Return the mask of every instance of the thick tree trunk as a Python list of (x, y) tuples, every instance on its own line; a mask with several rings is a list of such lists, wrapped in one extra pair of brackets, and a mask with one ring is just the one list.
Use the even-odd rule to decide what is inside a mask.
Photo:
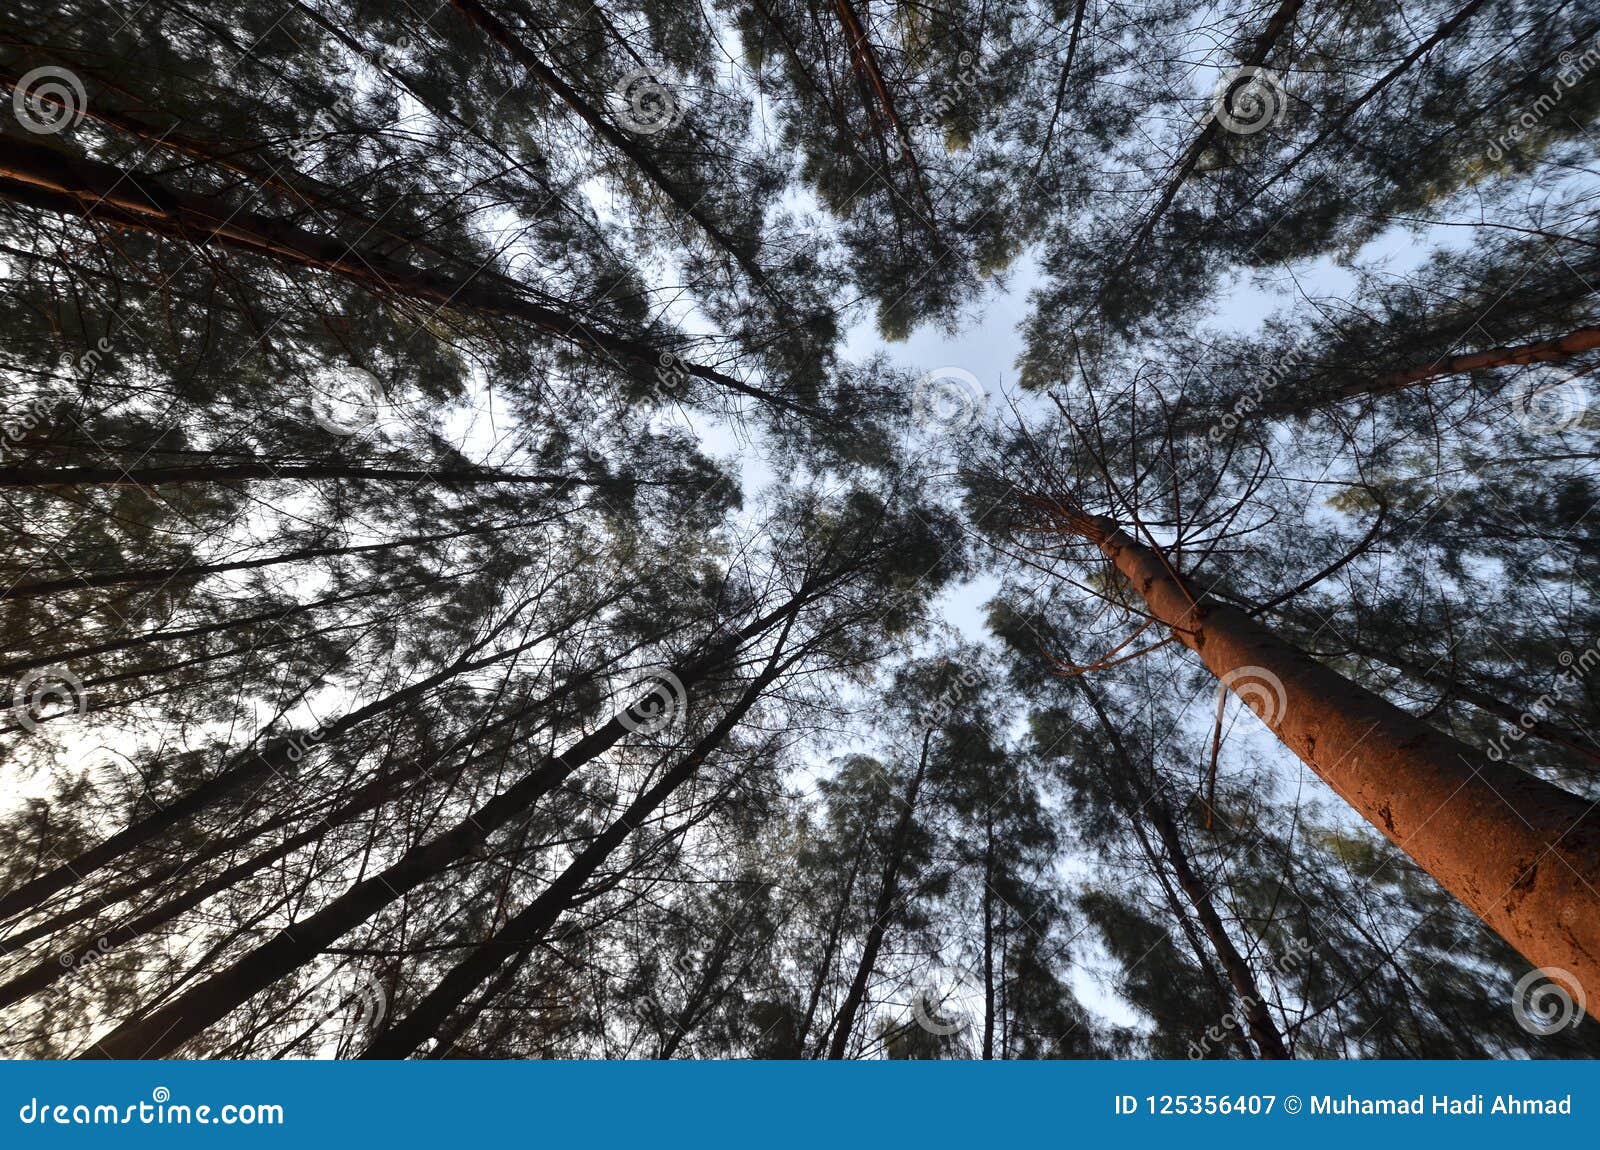
[(915, 814), (915, 806), (926, 769), (932, 733), (931, 729), (925, 735), (918, 766), (908, 787), (903, 809), (893, 832), (873, 914), (856, 972), (834, 1024), (829, 1056), (833, 1060), (845, 1059), (857, 1015), (863, 1003), (892, 912), (897, 893), (898, 880)]
[(1198, 595), (1177, 577), (1161, 555), (1128, 535), (1110, 520), (1065, 509), (1062, 518), (1068, 529), (1093, 541), (1123, 574), (1154, 615), (1257, 713), (1271, 730), (1329, 786), (1536, 966), (1566, 971), (1585, 988), (1600, 987), (1600, 817), (1580, 798), (1503, 764), (1497, 764), (1306, 656), (1239, 609)]

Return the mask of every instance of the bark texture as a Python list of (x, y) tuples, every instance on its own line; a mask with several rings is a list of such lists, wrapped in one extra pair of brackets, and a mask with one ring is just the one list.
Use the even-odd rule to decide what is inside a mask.
[(1194, 593), (1161, 555), (1100, 516), (1070, 515), (1073, 530), (1091, 539), (1122, 573), (1155, 616), (1266, 723), (1282, 742), (1355, 809), (1536, 966), (1567, 972), (1585, 990), (1600, 989), (1600, 816), (1581, 798), (1479, 753), (1308, 657), (1241, 610)]

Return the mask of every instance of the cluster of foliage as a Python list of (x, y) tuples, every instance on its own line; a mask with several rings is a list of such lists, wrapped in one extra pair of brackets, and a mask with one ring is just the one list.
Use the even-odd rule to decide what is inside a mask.
[[(1600, 354), (1599, 15), (1567, 0), (1289, 0), (1261, 5), (1059, 0), (456, 1), (439, 7), (289, 0), (277, 5), (17, 1), (0, 20), (0, 380), (0, 951), (0, 1054), (39, 1057), (1474, 1057), (1600, 1054), (1600, 1030), (1571, 1004), (1554, 1026), (1513, 999), (1537, 960), (1336, 786), (1314, 750), (1228, 701), (1233, 680), (1112, 559), (1122, 539), (1340, 684), (1312, 700), (1320, 723), (1379, 698), (1395, 717), (1575, 803), (1600, 801), (1598, 448), (1584, 380)], [(1016, 394), (988, 409), (888, 356), (849, 356), (846, 344), (964, 326), (1014, 276), (1032, 288)], [(984, 594), (983, 634), (960, 634), (947, 609)], [(1575, 853), (1597, 840), (1593, 819), (1561, 836)]]

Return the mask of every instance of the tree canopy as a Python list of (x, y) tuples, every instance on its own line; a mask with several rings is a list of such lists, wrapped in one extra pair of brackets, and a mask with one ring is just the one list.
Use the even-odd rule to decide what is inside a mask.
[[(156, 0), (134, 7), (18, 0), (0, 18), (0, 521), (0, 1054), (44, 1058), (1168, 1058), (1561, 1057), (1600, 1055), (1600, 652), (1600, 443), (1590, 375), (1600, 361), (1600, 12), (1569, 0), (1151, 0), (454, 1), (433, 9), (328, 0)], [(1006, 300), (1027, 304), (1014, 331), (989, 322)]]

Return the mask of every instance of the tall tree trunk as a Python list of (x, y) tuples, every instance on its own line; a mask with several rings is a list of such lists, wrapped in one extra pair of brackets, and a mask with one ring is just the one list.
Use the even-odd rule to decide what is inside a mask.
[(619, 817), (606, 827), (533, 902), (462, 960), (404, 1017), (375, 1036), (360, 1056), (365, 1059), (403, 1058), (444, 1027), (453, 1011), (512, 955), (539, 939), (581, 892), (583, 886), (625, 838), (692, 777), (756, 703), (781, 670), (776, 650), (761, 674), (745, 690), (735, 704), (680, 762), (632, 801)]
[(843, 936), (844, 921), (852, 899), (867, 845), (867, 829), (864, 825), (862, 832), (825, 944), (823, 952), (808, 996), (807, 1007), (797, 1032), (796, 1044), (801, 1056), (805, 1056), (805, 1045), (815, 1020), (822, 993), (826, 986)]
[[(216, 776), (67, 861), (7, 892), (0, 900), (0, 920), (27, 911), (52, 894), (74, 884), (183, 821), (274, 772), (291, 770), (304, 746), (286, 736), (263, 747), (246, 750)], [(511, 649), (476, 660), (459, 660), (447, 668), (350, 713), (329, 725), (315, 741), (318, 745), (332, 741), (369, 720), (390, 711), (463, 674), (493, 666), (549, 640), (554, 634), (548, 631)]]
[(833, 1060), (841, 1060), (846, 1057), (849, 1041), (884, 939), (895, 902), (899, 875), (914, 819), (915, 806), (926, 769), (932, 733), (931, 729), (925, 733), (918, 766), (908, 787), (903, 809), (891, 837), (875, 907), (856, 972), (834, 1024), (829, 1056)]
[(489, 836), (593, 758), (620, 740), (627, 730), (619, 716), (542, 765), (442, 835), (412, 848), (385, 870), (356, 884), (310, 917), (289, 927), (154, 1013), (122, 1023), (79, 1057), (92, 1058), (135, 1059), (164, 1056), (270, 985), (312, 960), (340, 937), (422, 883), (462, 860)]
[(7, 677), (32, 667), (62, 665), (104, 654), (146, 646), (156, 646), (230, 630), (241, 630), (260, 623), (277, 623), (300, 615), (379, 596), (417, 590), (439, 581), (412, 580), (402, 583), (373, 587), (345, 594), (325, 596), (317, 599), (274, 608), (267, 611), (184, 628), (142, 632), (128, 637), (97, 642), (71, 649), (27, 656), (0, 664), (0, 677)]
[(1513, 768), (1493, 761), (1311, 659), (1239, 609), (1197, 593), (1175, 574), (1165, 557), (1131, 537), (1110, 520), (1061, 506), (1058, 524), (1098, 545), (1158, 619), (1257, 713), (1278, 738), (1350, 805), (1538, 967), (1567, 971), (1584, 987), (1600, 987), (1600, 816), (1591, 816), (1591, 803)]
[(1131, 786), (1131, 819), (1147, 818), (1157, 833), (1178, 884), (1195, 913), (1214, 954), (1226, 974), (1243, 1009), (1250, 1034), (1264, 1059), (1286, 1059), (1290, 1057), (1280, 1032), (1272, 1018), (1251, 967), (1236, 948), (1215, 908), (1211, 889), (1195, 872), (1164, 797), (1155, 791), (1122, 740), (1097, 693), (1088, 682), (1080, 679), (1078, 684), (1089, 701), (1118, 758), (1124, 780)]
[[(197, 984), (157, 1012), (123, 1022), (79, 1057), (86, 1058), (149, 1058), (169, 1053), (266, 987), (310, 961), (340, 937), (416, 887), (464, 859), (488, 837), (626, 735), (637, 718), (648, 716), (649, 693), (559, 755), (550, 757), (506, 791), (484, 804), (447, 832), (411, 848), (385, 870), (354, 885), (317, 912), (242, 956), (226, 969)], [(731, 637), (732, 647), (725, 646), (673, 670), (686, 690), (703, 680), (739, 647), (780, 621), (786, 624), (832, 580), (816, 580), (805, 585), (783, 605), (755, 619)]]
[(994, 836), (991, 804), (985, 812), (984, 885), (982, 900), (983, 934), (984, 1020), (981, 1059), (992, 1060), (994, 1056), (995, 1002), (994, 926), (993, 922)]
[[(303, 830), (187, 889), (157, 906), (126, 919), (114, 927), (65, 946), (52, 946), (53, 956), (0, 985), (0, 1008), (36, 993), (72, 971), (73, 967), (54, 960), (54, 954), (70, 954), (125, 945), (299, 850), (320, 840), (328, 831), (403, 796), (409, 783), (424, 775), (429, 783), (445, 782), (506, 753), (503, 749), (471, 755), (445, 772), (439, 765), (469, 739), (465, 736), (439, 755), (415, 760), (358, 787)], [(205, 865), (228, 851), (302, 820), (286, 813), (208, 847), (202, 855), (174, 865), (165, 872), (108, 892), (97, 892), (69, 911), (55, 917), (52, 930), (33, 929), (6, 937), (5, 942), (14, 949), (72, 924), (178, 873)], [(540, 710), (547, 709), (593, 680), (582, 675), (470, 734), (473, 742)]]
[(343, 479), (436, 484), (441, 486), (495, 484), (530, 484), (554, 487), (595, 487), (597, 482), (579, 475), (547, 474), (524, 474), (486, 470), (454, 470), (435, 468), (403, 468), (346, 463), (284, 464), (260, 462), (167, 466), (34, 468), (0, 468), (0, 487), (43, 488), (90, 486), (153, 486), (190, 483), (225, 483), (255, 480)]
[(1476, 352), (1438, 358), (1403, 370), (1375, 376), (1370, 384), (1348, 390), (1349, 395), (1395, 390), (1441, 377), (1503, 367), (1550, 362), (1563, 362), (1575, 355), (1600, 347), (1600, 327), (1580, 327), (1558, 338), (1517, 345), (1496, 347)]
[[(376, 289), (436, 304), (524, 320), (556, 339), (596, 348), (654, 373), (667, 350), (651, 346), (550, 306), (497, 288), (492, 283), (408, 265), (373, 250), (359, 249), (337, 237), (314, 234), (282, 220), (241, 209), (213, 197), (175, 191), (154, 178), (6, 135), (0, 137), (0, 195), (64, 215), (80, 215), (106, 224), (168, 236), (196, 244), (222, 244), (295, 265), (341, 275)], [(679, 360), (685, 372), (727, 389), (791, 409), (792, 403), (704, 365)]]
[(175, 566), (126, 570), (111, 570), (69, 577), (18, 584), (0, 591), (0, 601), (9, 601), (98, 587), (170, 582), (176, 579), (190, 579), (235, 571), (250, 570), (319, 558), (334, 558), (377, 552), (405, 546), (417, 546), (475, 535), (516, 529), (528, 523), (509, 523), (498, 525), (481, 526), (449, 532), (408, 536), (370, 544), (312, 547), (255, 559), (226, 561), (206, 564), (189, 562)]

